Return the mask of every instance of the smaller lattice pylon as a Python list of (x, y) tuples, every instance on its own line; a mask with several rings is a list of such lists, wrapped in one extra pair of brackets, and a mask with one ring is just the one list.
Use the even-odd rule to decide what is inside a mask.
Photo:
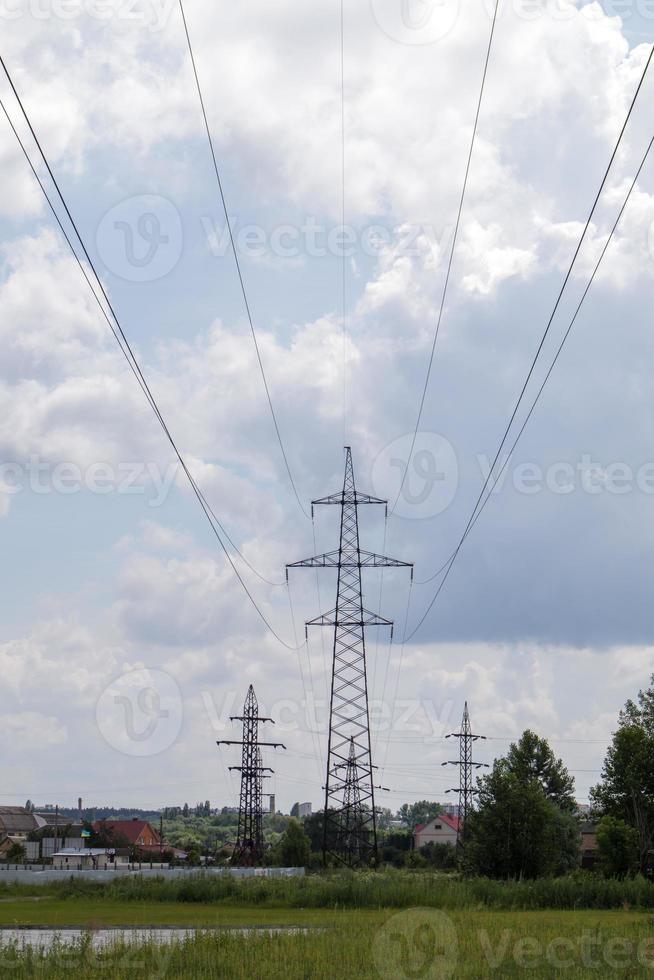
[[(361, 851), (361, 845), (366, 835), (366, 824), (368, 820), (363, 807), (361, 797), (361, 791), (356, 743), (351, 736), (347, 762), (339, 765), (339, 769), (345, 769), (343, 807), (339, 817), (339, 822), (337, 830), (337, 848), (342, 855), (345, 863), (351, 867), (358, 865), (362, 856)], [(370, 786), (365, 787), (368, 791)]]
[(237, 839), (231, 861), (234, 866), (252, 866), (262, 862), (264, 849), (262, 798), (262, 781), (275, 771), (269, 767), (264, 767), (261, 752), (261, 746), (286, 749), (284, 744), (275, 742), (259, 742), (258, 737), (258, 723), (263, 722), (275, 723), (272, 718), (259, 716), (257, 699), (252, 685), (249, 685), (242, 716), (230, 716), (230, 721), (241, 721), (243, 725), (243, 736), (241, 741), (223, 740), (217, 741), (217, 745), (239, 745), (243, 748), (241, 766), (230, 766), (229, 771), (239, 771), (241, 775)]
[(460, 731), (451, 733), (445, 737), (458, 738), (460, 747), (459, 760), (455, 761), (451, 760), (442, 763), (443, 766), (452, 765), (459, 767), (460, 782), (458, 787), (449, 789), (447, 793), (458, 793), (459, 797), (457, 840), (457, 846), (460, 850), (464, 847), (467, 834), (468, 818), (473, 806), (473, 796), (477, 791), (473, 785), (473, 771), (482, 768), (488, 768), (488, 764), (474, 762), (472, 756), (472, 748), (474, 741), (485, 740), (487, 736), (473, 734), (471, 727), (467, 701), (466, 700), (463, 714)]

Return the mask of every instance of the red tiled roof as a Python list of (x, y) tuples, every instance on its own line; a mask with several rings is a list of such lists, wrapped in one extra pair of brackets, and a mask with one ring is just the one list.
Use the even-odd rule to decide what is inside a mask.
[(459, 815), (440, 814), (439, 819), (444, 823), (449, 826), (454, 830), (458, 832), (460, 821)]
[(124, 837), (132, 844), (136, 844), (143, 831), (148, 829), (153, 833), (156, 840), (158, 840), (158, 832), (152, 828), (148, 821), (140, 820), (104, 820), (93, 823), (93, 829), (97, 832), (104, 829), (113, 833), (114, 835)]
[[(432, 819), (439, 821), (449, 827), (456, 832), (458, 832), (460, 819), (458, 815), (452, 815), (443, 813)], [(429, 824), (417, 824), (414, 829), (414, 833), (418, 833), (423, 830)], [(433, 821), (428, 822), (432, 823)]]

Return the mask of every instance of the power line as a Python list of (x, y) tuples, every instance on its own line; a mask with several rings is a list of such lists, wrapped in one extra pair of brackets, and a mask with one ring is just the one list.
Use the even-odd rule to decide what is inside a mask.
[(69, 236), (65, 231), (53, 203), (35, 169), (2, 100), (0, 104), (53, 214), (105, 317), (120, 348), (158, 420), (181, 466), (221, 548), (240, 584), (264, 625), (278, 641), (288, 649), (293, 650), (293, 646), (282, 639), (272, 626), (259, 606), (235, 564), (222, 538), (218, 528), (225, 532), (210, 508), (191, 473), (166, 423), (143, 373), (87, 249), (78, 227), (65, 199), (4, 60), (0, 54), (0, 63), (19, 106), (77, 239), (117, 329), (117, 333), (86, 273)]
[[(560, 290), (518, 398), (494, 458), (467, 524), (454, 552), (450, 559), (442, 579), (426, 610), (406, 640), (410, 640), (423, 623), (444, 587), (461, 548), (476, 519), (483, 498), (522, 401), (558, 308), (605, 185), (654, 53), (654, 45), (651, 50), (602, 180)], [(564, 337), (564, 343), (581, 308), (635, 185), (635, 183), (649, 152), (649, 145), (628, 193), (624, 203), (594, 270), (571, 323)], [(562, 343), (537, 396), (538, 400), (548, 378), (562, 348)], [(534, 404), (528, 415), (518, 436), (519, 438), (533, 410)], [(443, 569), (439, 569), (433, 577), (437, 576)]]
[[(298, 644), (295, 613), (292, 598), (290, 580), (287, 583), (287, 590), (294, 640), (297, 651), (298, 663), (305, 701), (305, 706), (308, 706), (308, 694), (301, 653), (303, 647), (308, 659), (310, 689), (313, 693), (315, 689), (313, 677), (313, 671), (311, 661), (311, 657), (308, 644), (308, 636), (305, 630), (305, 641), (303, 645)], [(314, 762), (319, 762), (321, 772), (324, 765), (320, 738), (316, 735), (318, 734), (313, 732), (312, 736), (314, 752), (313, 759)]]
[(609, 235), (578, 305), (567, 329), (561, 341), (550, 366), (544, 378), (516, 437), (512, 444), (508, 453), (472, 523), (470, 529), (474, 526), (504, 471), (529, 421), (570, 334), (579, 313), (615, 233), (641, 172), (654, 144), (654, 136), (650, 141)]
[[(563, 349), (614, 235), (654, 143), (654, 136), (650, 141), (607, 239), (566, 331), (560, 343), (553, 360), (540, 386), (517, 435), (512, 444), (506, 457), (482, 503), (478, 500), (472, 516), (457, 547), (446, 563), (434, 575), (439, 575), (447, 565), (445, 574), (423, 617), (406, 640), (410, 640), (422, 623), (433, 606), (444, 586), (452, 566), (465, 540), (481, 515), (505, 469), (529, 421)], [(487, 488), (485, 483), (482, 493)]]
[(497, 17), (500, 0), (496, 0), (485, 58), (479, 95), (476, 110), (462, 188), (444, 283), (426, 375), (419, 403), (418, 411), (410, 448), (395, 501), (391, 507), (390, 514), (394, 513), (405, 482), (413, 453), (422, 416), (429, 383), (449, 285), (454, 255), (465, 198), (478, 126)]
[[(123, 347), (124, 341), (109, 317), (85, 269), (44, 185), (33, 164), (25, 145), (18, 132), (1, 98), (0, 105), (32, 173), (42, 192), (53, 216), (82, 274), (92, 293), (101, 312), (120, 348), (136, 380), (153, 410), (163, 425), (158, 408), (141, 373), (136, 361), (132, 362), (133, 355), (129, 346)], [(262, 575), (241, 552), (225, 528), (221, 523), (199, 487), (195, 484), (195, 489), (221, 532), (247, 567), (264, 582), (274, 587), (281, 587), (285, 585), (284, 581), (274, 582)], [(106, 294), (100, 281), (100, 288), (106, 300)], [(191, 481), (195, 483), (193, 478), (187, 473)], [(98, 280), (97, 274), (93, 268), (94, 274)]]
[[(413, 583), (410, 581), (407, 597), (407, 601), (400, 647), (397, 670), (396, 674), (393, 698), (391, 702), (391, 713), (396, 703), (399, 686), (399, 682), (405, 647), (404, 637), (406, 636), (408, 620), (410, 609), (412, 594)], [(384, 749), (384, 761), (382, 764), (382, 770), (386, 766), (392, 731), (392, 717), (389, 726)], [(382, 703), (384, 703), (388, 675), (388, 671), (390, 664), (390, 650), (387, 663), (382, 694)]]
[[(345, 200), (346, 171), (345, 136), (345, 74), (344, 51), (344, 0), (340, 0), (340, 113), (341, 135), (341, 219), (343, 234), (345, 230), (345, 213), (346, 209)], [(348, 445), (347, 420), (347, 404), (348, 388), (347, 365), (347, 325), (346, 318), (347, 296), (347, 264), (344, 246), (341, 258), (341, 307), (342, 329), (342, 361), (343, 413), (343, 444)]]
[(211, 131), (208, 120), (193, 49), (182, 0), (178, 1), (201, 109), (209, 145), (224, 215), (248, 321), (255, 349), (257, 360), (277, 438), (290, 483), (298, 505), (305, 517), (310, 517), (301, 501), (291, 470), (273, 403), (265, 371), (242, 272), (227, 206)]

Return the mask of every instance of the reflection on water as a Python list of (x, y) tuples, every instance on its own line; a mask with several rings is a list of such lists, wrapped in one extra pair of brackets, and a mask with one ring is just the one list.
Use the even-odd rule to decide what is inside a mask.
[(56, 944), (70, 946), (85, 940), (89, 941), (94, 949), (102, 949), (120, 943), (150, 942), (160, 944), (169, 944), (173, 942), (180, 942), (198, 935), (208, 935), (222, 933), (244, 935), (306, 934), (312, 930), (299, 928), (256, 928), (242, 927), (244, 928), (206, 929), (182, 928), (122, 928), (90, 930), (69, 928), (0, 928), (0, 946), (30, 947), (36, 949), (47, 949)]

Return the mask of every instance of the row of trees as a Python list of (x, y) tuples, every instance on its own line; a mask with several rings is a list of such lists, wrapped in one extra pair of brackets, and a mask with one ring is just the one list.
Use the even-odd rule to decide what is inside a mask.
[[(530, 731), (526, 731), (518, 742), (511, 746), (506, 756), (496, 760), (490, 773), (479, 779), (475, 810), (470, 817), (466, 835), (464, 866), (470, 872), (491, 877), (534, 877), (562, 874), (579, 865), (579, 818), (574, 797), (574, 782), (561, 760), (556, 758), (547, 742)], [(654, 675), (649, 688), (639, 692), (636, 701), (629, 700), (620, 714), (617, 728), (606, 756), (599, 784), (591, 790), (592, 817), (596, 824), (600, 868), (609, 876), (622, 876), (633, 873), (651, 874), (654, 839)]]
[(654, 834), (654, 674), (648, 689), (639, 691), (636, 701), (629, 700), (620, 714), (617, 728), (604, 763), (601, 781), (590, 793), (596, 810), (604, 815), (598, 830), (598, 845), (611, 861), (613, 874), (625, 874), (637, 871), (651, 875)]

